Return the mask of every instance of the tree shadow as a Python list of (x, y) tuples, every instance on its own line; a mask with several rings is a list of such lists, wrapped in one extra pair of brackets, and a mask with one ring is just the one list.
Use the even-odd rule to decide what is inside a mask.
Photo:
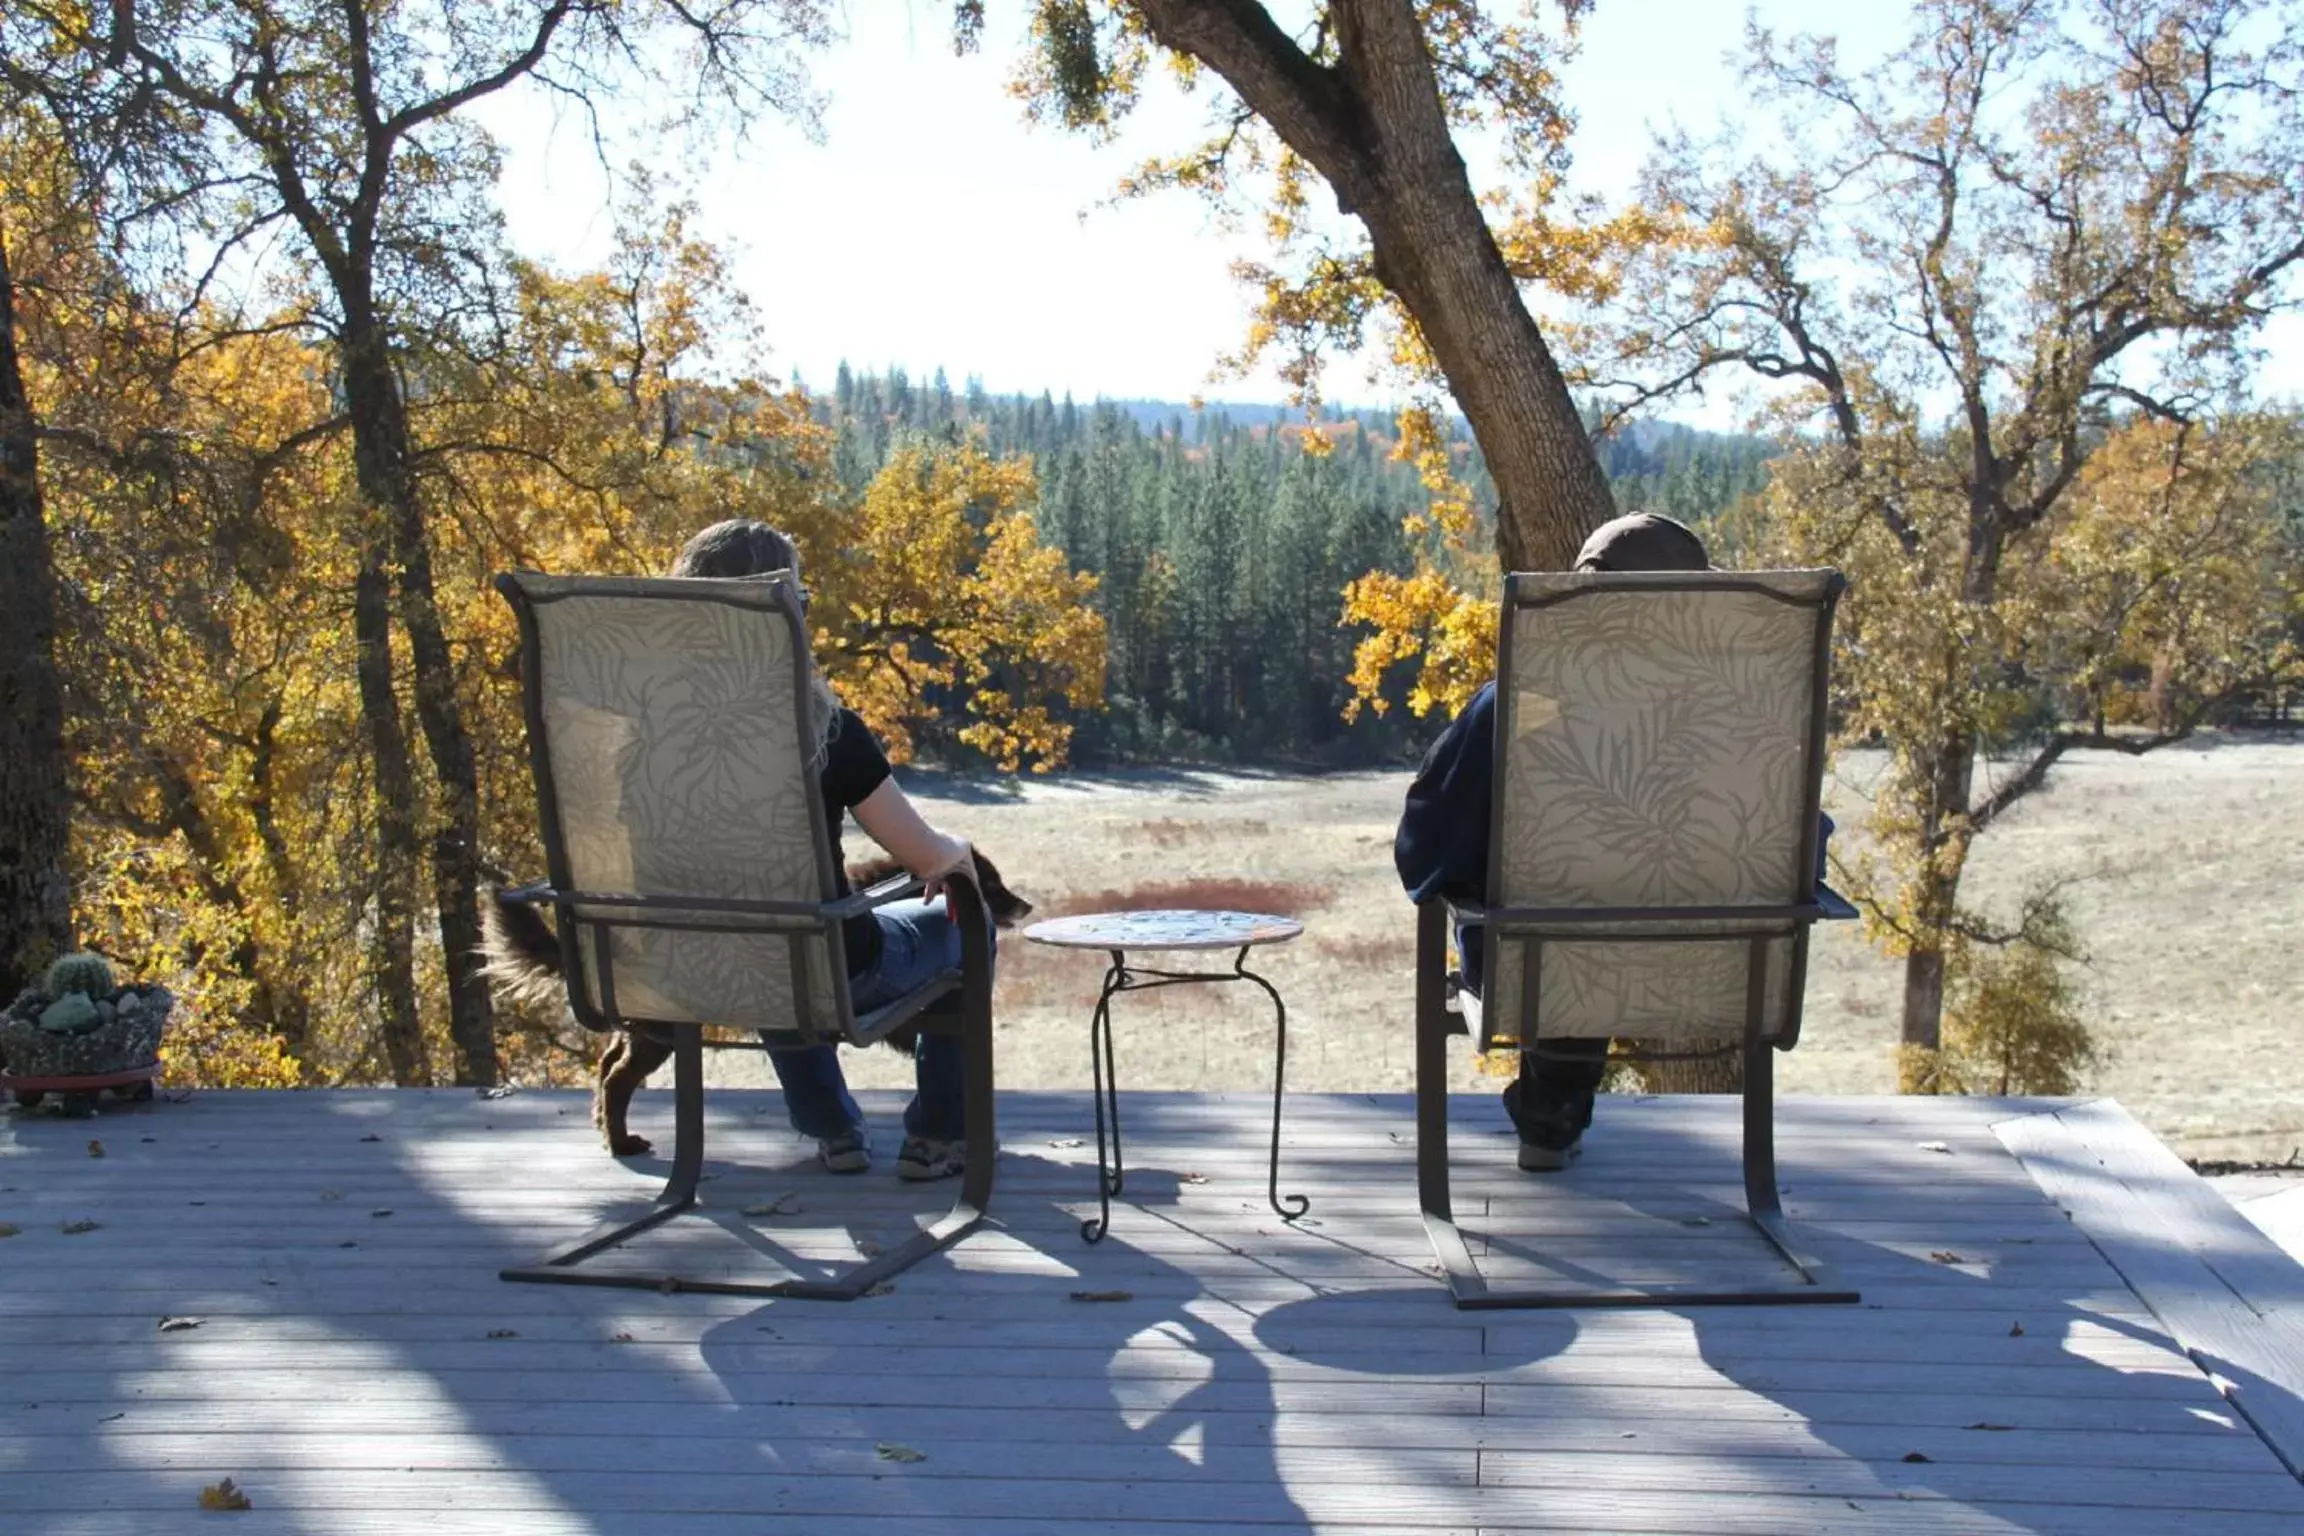
[[(1911, 1524), (2070, 1532), (2090, 1504), (2112, 1521), (2245, 1533), (2292, 1528), (2295, 1484), (2265, 1475), (2276, 1463), (2042, 1194), (1951, 1177), (1922, 1189), (1858, 1145), (1786, 1158), (1791, 1214), (1867, 1294), (1860, 1307), (1463, 1314), (1374, 1222), (1313, 1207), (1321, 1227), (1198, 1217), (1220, 1207), (1161, 1167), (1136, 1165), (1107, 1241), (1083, 1246), (1076, 1219), (1094, 1203), (1091, 1168), (1010, 1148), (987, 1229), (855, 1304), (504, 1284), (495, 1276), (650, 1189), (596, 1149), (580, 1094), (524, 1093), (498, 1103), (447, 1092), (210, 1095), (77, 1121), (0, 1119), (0, 1219), (17, 1224), (0, 1293), (0, 1506), (29, 1531), (99, 1526), (126, 1509), (186, 1518), (201, 1488), (232, 1476), (276, 1529), (324, 1528), (341, 1517), (466, 1533), (532, 1520), (605, 1532), (738, 1518), (777, 1533), (879, 1519), (921, 1527), (1033, 1517), (1050, 1529), (1162, 1520), (1179, 1532), (1322, 1527), (1368, 1487), (1396, 1490), (1424, 1522), (1565, 1528), (1605, 1507), (1626, 1521), (1668, 1496), (1681, 1519), (1758, 1496), (1824, 1530), (1855, 1523), (1848, 1507)], [(947, 1188), (815, 1172), (725, 1105), (715, 1107), (712, 1205), (737, 1211), (798, 1189), (802, 1208), (765, 1218), (768, 1245), (804, 1263), (902, 1230), (950, 1200)], [(1642, 1154), (1681, 1171), (1614, 1185), (1632, 1221), (1734, 1216), (1733, 1150), (1663, 1124)], [(1503, 1145), (1466, 1137), (1459, 1189), (1610, 1189), (1611, 1130), (1605, 1109), (1585, 1163), (1562, 1183), (1524, 1184)], [(1533, 1227), (1511, 1200), (1468, 1226), (1505, 1253)], [(694, 1230), (756, 1274), (765, 1256), (703, 1221)], [(1413, 1220), (1404, 1162), (1397, 1188), (1401, 1225)], [(1368, 1105), (1369, 1121), (1397, 1125), (1398, 1106)], [(643, 1268), (672, 1257), (641, 1240)]]
[[(1479, 1447), (1482, 1525), (1569, 1520), (1639, 1523), (1626, 1499), (1684, 1497), (1677, 1519), (1728, 1518), (1731, 1508), (1782, 1510), (1783, 1529), (1835, 1529), (1866, 1518), (1911, 1519), (1920, 1503), (1950, 1526), (2068, 1533), (2091, 1506), (2113, 1523), (2158, 1512), (2169, 1524), (2229, 1517), (2232, 1531), (2273, 1531), (2303, 1503), (2263, 1444), (2141, 1308), (2120, 1276), (2035, 1185), (2028, 1200), (2004, 1183), (1993, 1206), (1956, 1187), (1919, 1192), (1882, 1157), (1835, 1144), (1829, 1170), (1787, 1162), (1788, 1204), (1804, 1239), (1865, 1295), (1859, 1304), (1619, 1309), (1594, 1307), (1452, 1313), (1478, 1330), (1480, 1355), (1420, 1359), (1413, 1374), (1478, 1381), (1483, 1412), (1462, 1438)], [(1583, 1162), (1568, 1175), (1528, 1176), (1529, 1200), (1461, 1224), (1493, 1284), (1527, 1283), (1535, 1260), (1561, 1281), (1624, 1285), (1641, 1241), (1528, 1235), (1545, 1192), (1618, 1204), (1628, 1231), (1644, 1222), (1718, 1258), (1675, 1268), (1670, 1277), (1730, 1284), (1792, 1275), (1743, 1216), (1733, 1147), (1676, 1129), (1643, 1128), (1641, 1157), (1687, 1173), (1630, 1185), (1610, 1176), (1606, 1110)], [(1322, 1295), (1266, 1313), (1255, 1328), (1265, 1348), (1375, 1375), (1385, 1367), (1352, 1330), (1353, 1300)], [(1458, 1174), (1510, 1157), (1477, 1135), (1459, 1141)], [(1863, 1216), (1851, 1193), (1870, 1183), (1881, 1203), (1878, 1220)]]
[[(817, 1472), (873, 1478), (869, 1512), (854, 1507), (855, 1489), (837, 1475), (779, 1493), (778, 1510), (838, 1517), (862, 1513), (956, 1520), (1020, 1516), (1071, 1523), (1183, 1518), (1178, 1503), (1220, 1513), (1227, 1527), (1308, 1531), (1313, 1528), (1283, 1482), (1273, 1453), (1274, 1383), (1259, 1356), (1224, 1325), (1192, 1271), (1131, 1240), (1155, 1210), (1175, 1205), (1177, 1176), (1157, 1169), (1130, 1168), (1122, 1222), (1092, 1248), (1079, 1238), (1080, 1212), (1092, 1208), (1094, 1170), (1005, 1148), (987, 1226), (851, 1307), (776, 1299), (714, 1325), (701, 1340), (703, 1365), (744, 1423), (768, 1409), (807, 1409), (807, 1444), (793, 1447)], [(867, 1243), (899, 1237), (883, 1211), (850, 1228)], [(825, 1391), (801, 1396), (820, 1374)]]
[[(82, 1121), (0, 1117), (0, 1219), (11, 1222), (0, 1332), (13, 1357), (0, 1391), (0, 1527), (37, 1531), (196, 1512), (201, 1490), (231, 1476), (270, 1529), (323, 1529), (344, 1518), (460, 1532), (507, 1529), (531, 1520), (606, 1532), (743, 1518), (775, 1533), (904, 1520), (923, 1530), (1017, 1515), (1086, 1524), (1146, 1518), (1143, 1499), (1220, 1481), (1226, 1509), (1275, 1532), (1310, 1529), (1271, 1465), (1272, 1386), (1253, 1351), (1201, 1313), (1190, 1271), (1118, 1237), (1085, 1254), (1064, 1199), (1091, 1195), (1093, 1172), (1011, 1153), (1002, 1172), (1040, 1190), (995, 1187), (994, 1223), (898, 1278), (885, 1294), (850, 1304), (499, 1281), (496, 1274), (645, 1201), (652, 1158), (620, 1170), (592, 1139), (580, 1094), (219, 1094)], [(722, 1108), (704, 1191), (717, 1220), (681, 1219), (637, 1239), (608, 1266), (655, 1274), (716, 1262), (754, 1279), (893, 1236), (949, 1206), (953, 1188), (797, 1167)], [(1124, 1302), (1070, 1300), (1116, 1264), (1138, 1295)], [(1135, 1199), (1174, 1199), (1175, 1184), (1146, 1169), (1131, 1182)], [(542, 1177), (520, 1157), (544, 1135), (564, 1138)], [(743, 1211), (799, 1193), (746, 1238)]]

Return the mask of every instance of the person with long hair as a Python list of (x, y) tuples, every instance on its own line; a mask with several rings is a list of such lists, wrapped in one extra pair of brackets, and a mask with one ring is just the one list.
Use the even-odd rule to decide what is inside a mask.
[[(844, 819), (849, 813), (873, 840), (926, 886), (919, 898), (893, 902), (844, 921), (843, 936), (852, 999), (858, 1011), (884, 1005), (961, 962), (961, 934), (941, 893), (952, 873), (973, 869), (970, 844), (929, 824), (892, 775), (885, 752), (863, 720), (840, 701), (820, 672), (811, 688), (812, 764), (831, 836), (837, 890), (849, 892), (839, 840)], [(767, 1051), (782, 1089), (793, 1129), (817, 1140), (821, 1162), (834, 1172), (864, 1172), (872, 1161), (863, 1114), (848, 1089), (833, 1045)], [(963, 1055), (957, 1036), (923, 1032), (915, 1048), (916, 1094), (904, 1113), (905, 1136), (895, 1167), (899, 1178), (922, 1180), (949, 1177), (963, 1171)], [(670, 573), (679, 577), (740, 578), (787, 570), (801, 583), (799, 553), (789, 536), (759, 521), (732, 518), (702, 530), (685, 544)]]

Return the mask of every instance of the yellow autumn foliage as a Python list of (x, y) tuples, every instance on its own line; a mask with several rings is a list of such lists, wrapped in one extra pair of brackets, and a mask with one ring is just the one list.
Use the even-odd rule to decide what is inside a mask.
[[(59, 218), (21, 248), (41, 294), (21, 318), (31, 388), (52, 436), (41, 469), (56, 544), (73, 772), (82, 803), (73, 850), (76, 916), (89, 945), (181, 999), (164, 1057), (170, 1082), (242, 1086), (371, 1081), (384, 1074), (366, 944), (376, 848), (349, 613), (361, 512), (327, 352), (286, 324), (234, 329), (231, 318), (195, 305), (188, 348), (168, 313), (107, 282), (86, 225)], [(644, 183), (611, 259), (597, 272), (512, 268), (505, 345), (478, 358), (445, 351), (412, 368), (411, 412), (434, 539), (435, 582), (478, 766), (484, 858), (508, 876), (540, 870), (510, 612), (488, 584), (505, 567), (661, 573), (690, 533), (725, 516), (754, 516), (792, 531), (809, 563), (823, 664), (901, 756), (930, 735), (943, 750), (975, 750), (1010, 770), (1062, 762), (1074, 715), (1101, 705), (1104, 636), (1087, 579), (1037, 539), (1033, 469), (960, 444), (907, 448), (854, 504), (833, 488), (828, 437), (804, 398), (765, 376), (750, 310), (683, 207), (648, 210)], [(576, 1075), (585, 1063), (549, 1020), (502, 1019), (506, 1068), (530, 1080)], [(434, 1060), (449, 1055), (444, 967), (436, 937), (417, 949), (422, 1025)]]

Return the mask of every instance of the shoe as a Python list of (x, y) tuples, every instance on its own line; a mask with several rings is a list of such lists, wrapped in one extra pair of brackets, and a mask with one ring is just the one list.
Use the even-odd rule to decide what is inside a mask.
[(818, 1158), (827, 1170), (836, 1173), (855, 1173), (869, 1170), (871, 1161), (868, 1137), (862, 1128), (854, 1128), (830, 1137), (818, 1138)]
[(1519, 1144), (1517, 1163), (1520, 1170), (1534, 1172), (1563, 1171), (1581, 1152), (1580, 1136), (1563, 1147), (1556, 1147), (1541, 1141), (1522, 1140)]
[(937, 1180), (960, 1174), (965, 1166), (964, 1143), (958, 1140), (939, 1140), (907, 1136), (899, 1153), (895, 1170), (898, 1178), (913, 1181)]
[(1581, 1138), (1593, 1117), (1594, 1096), (1590, 1091), (1532, 1084), (1525, 1078), (1508, 1085), (1503, 1099), (1519, 1136), (1518, 1167), (1526, 1172), (1550, 1172), (1564, 1170), (1581, 1151)]

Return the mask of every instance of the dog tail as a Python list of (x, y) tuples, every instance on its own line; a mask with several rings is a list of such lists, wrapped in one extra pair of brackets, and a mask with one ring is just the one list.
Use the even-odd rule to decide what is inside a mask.
[(479, 973), (488, 980), (500, 1003), (546, 1009), (564, 1004), (563, 958), (559, 940), (534, 903), (507, 901), (498, 887), (483, 887), (480, 913), (482, 935), (479, 951), (485, 961)]

